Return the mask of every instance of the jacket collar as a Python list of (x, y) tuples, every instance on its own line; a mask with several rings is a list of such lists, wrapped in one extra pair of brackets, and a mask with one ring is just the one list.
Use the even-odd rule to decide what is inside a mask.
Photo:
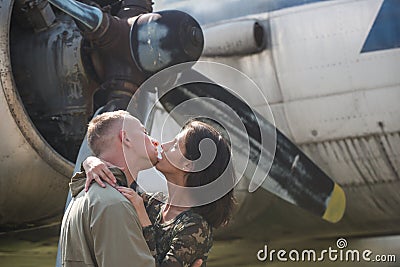
[[(71, 181), (69, 185), (71, 191), (72, 197), (74, 197), (80, 193), (84, 188), (86, 180), (86, 176), (85, 172), (77, 172), (71, 179)], [(120, 186), (124, 186), (126, 187), (128, 186), (126, 177), (124, 173), (118, 168), (112, 167), (114, 168), (109, 168), (117, 180), (117, 184)], [(136, 182), (132, 183), (136, 185)], [(92, 181), (92, 183), (94, 182), (96, 181)]]

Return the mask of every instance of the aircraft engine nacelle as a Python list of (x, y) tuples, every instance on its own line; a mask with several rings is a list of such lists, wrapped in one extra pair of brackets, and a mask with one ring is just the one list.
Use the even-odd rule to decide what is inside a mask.
[[(4, 228), (12, 228), (17, 224), (43, 220), (59, 215), (63, 211), (65, 198), (67, 194), (68, 181), (73, 169), (72, 164), (53, 149), (38, 131), (29, 116), (19, 95), (13, 73), (10, 49), (10, 31), (14, 1), (3, 1), (0, 7), (0, 109), (1, 116), (0, 167), (1, 172), (0, 183), (0, 225)], [(28, 83), (31, 77), (27, 77)]]
[[(68, 190), (68, 183), (73, 171), (73, 164), (86, 131), (86, 126), (96, 108), (106, 105), (123, 109), (144, 80), (161, 69), (183, 62), (195, 61), (200, 57), (203, 47), (203, 36), (201, 28), (195, 20), (184, 12), (171, 10), (152, 13), (151, 0), (127, 1), (110, 0), (105, 2), (120, 5), (119, 9), (105, 12), (100, 7), (92, 7), (76, 1), (18, 0), (5, 0), (0, 6), (0, 111), (2, 115), (0, 142), (0, 231), (41, 224), (62, 215)], [(96, 28), (91, 28), (86, 25), (100, 25)], [(91, 21), (85, 25), (85, 18)]]
[(203, 56), (210, 57), (225, 56), (244, 55), (257, 53), (263, 50), (266, 45), (266, 36), (264, 27), (259, 21), (252, 19), (243, 19), (245, 20), (231, 21), (214, 25), (206, 26), (204, 28), (205, 48), (204, 46)]

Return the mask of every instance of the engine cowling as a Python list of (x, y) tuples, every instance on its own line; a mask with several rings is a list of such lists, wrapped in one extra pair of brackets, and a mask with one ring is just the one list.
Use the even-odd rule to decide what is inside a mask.
[(203, 53), (203, 56), (209, 57), (243, 55), (253, 54), (262, 51), (266, 45), (266, 37), (265, 30), (261, 22), (253, 19), (245, 19), (241, 20), (222, 22), (221, 23), (204, 27), (205, 45)]
[(54, 150), (42, 136), (32, 122), (19, 95), (13, 73), (10, 51), (10, 27), (14, 1), (3, 1), (0, 7), (0, 110), (2, 116), (1, 124), (0, 159), (0, 224), (3, 229), (13, 228), (22, 224), (39, 222), (61, 214), (67, 193), (69, 179), (73, 169), (72, 164)]

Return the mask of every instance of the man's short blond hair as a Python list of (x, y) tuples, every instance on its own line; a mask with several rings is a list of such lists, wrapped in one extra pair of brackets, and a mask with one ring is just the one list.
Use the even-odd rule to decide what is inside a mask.
[(107, 144), (111, 139), (114, 130), (116, 135), (122, 128), (123, 122), (126, 116), (131, 116), (128, 111), (121, 110), (116, 111), (103, 113), (99, 115), (94, 118), (89, 122), (88, 127), (87, 136), (88, 144), (95, 156), (99, 156), (104, 149), (112, 144)]

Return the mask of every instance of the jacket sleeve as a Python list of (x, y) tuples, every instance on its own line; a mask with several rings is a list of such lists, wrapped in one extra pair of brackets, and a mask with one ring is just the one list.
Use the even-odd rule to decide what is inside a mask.
[(189, 267), (193, 264), (195, 260), (199, 259), (203, 259), (203, 266), (205, 266), (205, 263), (208, 257), (209, 250), (211, 249), (212, 243), (212, 237), (205, 223), (201, 222), (197, 222), (193, 223), (189, 223), (180, 228), (178, 232), (175, 235), (170, 246), (170, 248), (165, 257), (161, 262), (160, 267), (174, 267), (176, 266)]
[(160, 212), (161, 202), (157, 201), (158, 200), (154, 197), (158, 194), (148, 195), (150, 194), (143, 194), (142, 197), (143, 197), (145, 208), (146, 206), (146, 211), (152, 223), (151, 225), (144, 227), (143, 228), (143, 234), (150, 251), (152, 255), (156, 260), (157, 262), (157, 240), (156, 242), (157, 237), (156, 236), (157, 226), (155, 225), (155, 221)]
[(148, 225), (150, 226), (143, 227), (143, 234), (146, 241), (148, 247), (152, 255), (156, 260), (157, 258), (157, 251), (156, 234), (156, 226), (152, 225)]
[(138, 217), (133, 207), (127, 202), (117, 202), (105, 206), (98, 210), (92, 210), (92, 214), (90, 222), (90, 228), (92, 233), (94, 244), (94, 254), (100, 267), (119, 266), (144, 267), (142, 266), (150, 267), (155, 266), (155, 262), (150, 252), (144, 239)]
[[(161, 255), (154, 255), (156, 259), (156, 266), (165, 267), (189, 267), (198, 259), (203, 259), (203, 266), (205, 266), (209, 251), (212, 245), (212, 234), (206, 223), (203, 221), (197, 221), (193, 222), (189, 222), (184, 225), (180, 225), (175, 233), (166, 255), (162, 259)], [(155, 226), (144, 227), (144, 234), (147, 242), (153, 253), (156, 251), (157, 243), (154, 236)]]

